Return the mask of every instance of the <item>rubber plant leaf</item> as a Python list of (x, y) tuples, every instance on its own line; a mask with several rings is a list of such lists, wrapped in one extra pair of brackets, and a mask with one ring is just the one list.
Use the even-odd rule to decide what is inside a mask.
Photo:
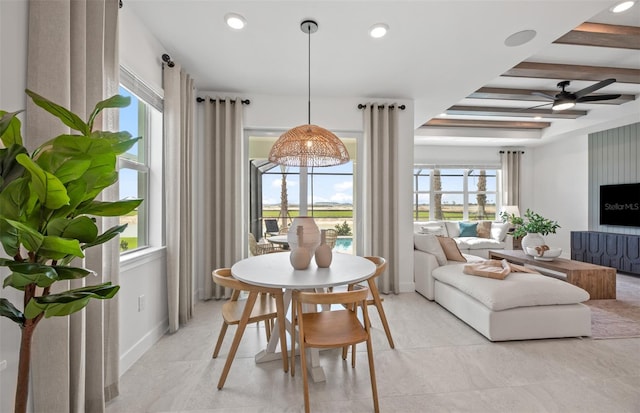
[(0, 316), (6, 317), (10, 319), (19, 325), (23, 326), (26, 320), (24, 314), (15, 307), (11, 302), (4, 298), (0, 298)]
[(51, 259), (58, 260), (70, 255), (81, 258), (85, 257), (77, 239), (68, 239), (55, 236), (44, 236), (41, 247), (37, 251), (37, 255)]
[(58, 218), (51, 220), (47, 226), (47, 235), (60, 236), (58, 237), (76, 239), (82, 243), (86, 243), (94, 241), (98, 234), (98, 229), (96, 223), (91, 218), (84, 216), (80, 216), (70, 220), (65, 218)]
[(67, 194), (66, 189), (62, 182), (52, 174), (43, 170), (40, 166), (35, 163), (25, 154), (21, 154), (17, 156), (17, 161), (22, 165), (30, 172), (32, 185), (40, 201), (46, 208), (54, 210), (59, 208), (69, 203), (69, 198)]
[(37, 231), (30, 227), (20, 222), (8, 219), (4, 220), (13, 227), (18, 230), (18, 234), (20, 241), (25, 247), (29, 251), (33, 252), (38, 251), (41, 246), (43, 242), (44, 236)]
[(32, 298), (26, 306), (24, 314), (27, 319), (32, 319), (44, 312), (44, 316), (47, 318), (54, 316), (65, 316), (79, 311), (85, 307), (91, 298), (100, 299), (111, 299), (118, 291), (120, 286), (114, 285), (109, 282), (108, 283), (71, 290), (61, 293), (37, 297)]
[(23, 111), (19, 111), (8, 113), (4, 111), (0, 111), (0, 139), (5, 147), (7, 148), (15, 144), (22, 146), (23, 144), (20, 129), (21, 131), (21, 123), (16, 115)]
[(34, 103), (61, 120), (66, 125), (71, 128), (80, 132), (84, 135), (89, 135), (90, 131), (89, 126), (77, 115), (65, 108), (51, 101), (28, 89), (25, 92), (30, 96)]
[(142, 203), (142, 199), (133, 199), (129, 200), (110, 202), (93, 201), (80, 211), (77, 212), (84, 214), (100, 216), (119, 216), (127, 214), (136, 208)]
[(114, 95), (102, 101), (97, 103), (94, 109), (89, 118), (88, 122), (90, 127), (92, 127), (95, 119), (98, 114), (104, 109), (109, 108), (121, 108), (129, 106), (132, 98), (119, 95)]
[(121, 225), (115, 226), (106, 231), (102, 234), (97, 237), (93, 242), (82, 245), (82, 249), (86, 249), (106, 242), (112, 239), (116, 236), (121, 233), (127, 228), (128, 224)]

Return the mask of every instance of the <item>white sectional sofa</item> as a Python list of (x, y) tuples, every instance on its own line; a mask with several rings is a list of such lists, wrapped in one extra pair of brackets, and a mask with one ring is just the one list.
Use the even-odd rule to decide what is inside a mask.
[[(455, 240), (461, 252), (465, 254), (469, 254), (488, 258), (488, 250), (507, 249), (513, 249), (513, 238), (507, 234), (509, 227), (509, 223), (486, 221), (426, 221), (424, 222), (414, 222), (414, 233), (419, 233), (432, 234), (452, 238)], [(461, 236), (461, 225), (473, 226), (475, 223), (476, 229), (473, 236)], [(481, 228), (484, 224), (484, 234)]]
[(539, 274), (521, 273), (511, 273), (503, 280), (468, 275), (463, 272), (464, 266), (468, 263), (485, 261), (480, 257), (469, 254), (462, 254), (467, 262), (444, 260), (440, 251), (433, 252), (433, 243), (425, 242), (432, 234), (414, 233), (414, 278), (416, 291), (428, 299), (436, 302), (492, 341), (518, 340), (586, 336), (591, 336), (591, 315), (589, 307), (581, 303), (589, 299), (589, 294), (580, 288), (560, 280)]

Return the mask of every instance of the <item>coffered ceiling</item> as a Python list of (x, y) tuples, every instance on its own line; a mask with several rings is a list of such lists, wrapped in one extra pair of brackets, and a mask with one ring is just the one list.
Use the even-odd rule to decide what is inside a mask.
[[(250, 98), (261, 95), (307, 96), (307, 39), (298, 26), (303, 19), (314, 18), (320, 27), (312, 37), (311, 82), (312, 107), (314, 97), (411, 100), (414, 104), (415, 144), (513, 145), (533, 146), (561, 136), (571, 130), (601, 127), (611, 120), (640, 121), (640, 56), (638, 34), (640, 23), (640, 4), (623, 14), (614, 15), (608, 11), (616, 0), (506, 0), (498, 1), (466, 0), (363, 1), (299, 0), (292, 1), (150, 0), (123, 0), (123, 13), (131, 13), (154, 34), (171, 56), (193, 75), (198, 90), (230, 93)], [(553, 114), (547, 106), (528, 109), (545, 103), (533, 90), (553, 95), (560, 91), (555, 87), (559, 81), (570, 80), (567, 91), (577, 91), (606, 78), (617, 78), (616, 82), (596, 92), (623, 95), (614, 101), (578, 104), (571, 110)], [(535, 30), (537, 34), (529, 43), (507, 48), (504, 39), (521, 30)], [(247, 19), (247, 27), (241, 31), (230, 30), (224, 23), (224, 15), (231, 12), (241, 14)], [(366, 32), (374, 23), (386, 23), (391, 30), (383, 39), (371, 39)]]

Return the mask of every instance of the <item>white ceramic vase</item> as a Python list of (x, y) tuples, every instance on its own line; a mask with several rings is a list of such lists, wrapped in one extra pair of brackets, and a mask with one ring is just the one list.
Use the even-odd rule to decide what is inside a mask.
[(303, 270), (309, 267), (312, 255), (309, 249), (304, 246), (304, 235), (303, 230), (305, 229), (301, 226), (297, 226), (295, 231), (297, 244), (296, 246), (291, 248), (290, 258), (290, 262), (294, 269), (299, 270)]
[(321, 230), (321, 236), (320, 245), (316, 248), (315, 253), (315, 259), (316, 263), (319, 268), (327, 268), (330, 266), (332, 259), (332, 250), (330, 246), (326, 242), (326, 230)]
[(533, 248), (538, 246), (545, 245), (545, 241), (543, 237), (538, 233), (528, 233), (521, 239), (521, 246), (523, 250), (526, 254), (528, 247)]
[(313, 218), (306, 216), (301, 216), (293, 219), (291, 226), (293, 231), (288, 231), (287, 240), (291, 250), (298, 246), (298, 237), (296, 231), (297, 227), (303, 227), (303, 239), (302, 246), (307, 248), (312, 256), (320, 243), (320, 231)]

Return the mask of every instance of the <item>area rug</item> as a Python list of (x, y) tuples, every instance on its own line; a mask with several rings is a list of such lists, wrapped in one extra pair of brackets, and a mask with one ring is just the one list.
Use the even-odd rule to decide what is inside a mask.
[(640, 277), (636, 277), (622, 274), (618, 274), (617, 279), (617, 284), (616, 299), (602, 300), (590, 300), (584, 303), (591, 308), (592, 324), (592, 339), (604, 339), (623, 338), (640, 337)]

